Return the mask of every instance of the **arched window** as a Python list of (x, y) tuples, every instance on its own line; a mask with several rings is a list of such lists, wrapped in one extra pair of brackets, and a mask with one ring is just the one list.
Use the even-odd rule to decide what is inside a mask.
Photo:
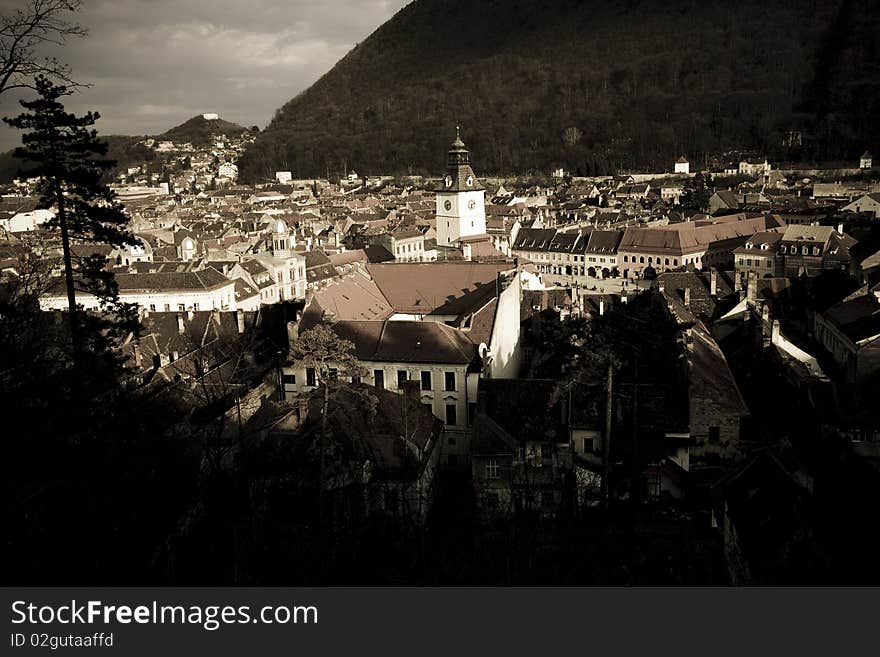
[(649, 256), (648, 259), (648, 264), (652, 264), (652, 257)]
[(669, 258), (665, 258), (664, 263), (667, 267), (670, 263)]
[(673, 261), (674, 266), (677, 266), (678, 265), (678, 261), (679, 260), (675, 259)]
[(643, 264), (645, 261), (644, 255), (639, 258), (639, 262)]
[(628, 256), (626, 255), (624, 255), (623, 260), (623, 262), (627, 263), (628, 261)]

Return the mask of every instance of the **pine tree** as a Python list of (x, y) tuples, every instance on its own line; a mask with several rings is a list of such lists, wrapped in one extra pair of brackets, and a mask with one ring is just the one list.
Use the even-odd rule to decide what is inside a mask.
[(22, 145), (14, 150), (14, 156), (35, 165), (28, 174), (39, 178), (40, 208), (55, 208), (55, 216), (43, 226), (48, 229), (59, 229), (62, 241), (64, 274), (68, 300), (70, 329), (74, 363), (82, 347), (81, 323), (76, 311), (76, 285), (96, 296), (128, 322), (131, 318), (132, 307), (118, 302), (117, 288), (111, 272), (104, 269), (105, 259), (98, 257), (77, 258), (76, 269), (71, 249), (71, 242), (103, 243), (118, 246), (138, 244), (126, 227), (128, 220), (114, 193), (103, 180), (103, 174), (115, 165), (113, 161), (100, 158), (107, 154), (107, 144), (101, 141), (92, 126), (99, 117), (97, 112), (89, 112), (80, 117), (67, 113), (60, 99), (68, 93), (68, 89), (40, 75), (35, 81), (38, 99), (19, 102), (26, 111), (15, 118), (4, 118), (4, 122), (15, 128), (28, 131), (22, 137)]

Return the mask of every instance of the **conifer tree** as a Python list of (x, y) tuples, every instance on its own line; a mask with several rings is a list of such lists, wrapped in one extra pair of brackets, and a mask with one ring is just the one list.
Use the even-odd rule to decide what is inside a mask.
[(27, 131), (22, 137), (22, 145), (13, 151), (15, 156), (33, 165), (28, 174), (39, 179), (40, 208), (54, 208), (55, 216), (45, 224), (44, 229), (59, 229), (62, 243), (64, 276), (68, 300), (70, 328), (74, 362), (82, 347), (82, 337), (76, 309), (76, 286), (98, 297), (107, 310), (112, 310), (128, 323), (132, 320), (132, 306), (119, 303), (115, 281), (111, 272), (104, 268), (106, 260), (100, 257), (73, 258), (71, 243), (100, 243), (118, 246), (138, 244), (126, 227), (128, 220), (115, 194), (103, 180), (103, 174), (116, 164), (101, 157), (107, 154), (107, 146), (92, 127), (100, 115), (91, 111), (80, 117), (65, 111), (61, 98), (69, 93), (67, 88), (53, 83), (46, 77), (38, 76), (34, 82), (39, 98), (19, 101), (25, 112), (14, 118), (3, 118), (10, 126)]

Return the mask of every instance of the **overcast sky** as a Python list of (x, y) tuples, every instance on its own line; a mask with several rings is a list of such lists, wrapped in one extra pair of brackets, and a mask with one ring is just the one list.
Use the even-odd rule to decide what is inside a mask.
[[(87, 0), (78, 16), (80, 24), (89, 29), (88, 36), (72, 41), (56, 53), (73, 68), (74, 79), (94, 85), (65, 101), (68, 110), (79, 114), (91, 109), (101, 113), (97, 128), (101, 134), (157, 134), (203, 112), (218, 112), (222, 118), (247, 126), (268, 124), (277, 108), (314, 82), (352, 48), (411, 0), (151, 0)], [(18, 98), (10, 92), (0, 96), (0, 117), (19, 114)], [(0, 128), (0, 150), (6, 151), (19, 143), (20, 135), (3, 124)], [(24, 0), (1, 0), (2, 12)]]

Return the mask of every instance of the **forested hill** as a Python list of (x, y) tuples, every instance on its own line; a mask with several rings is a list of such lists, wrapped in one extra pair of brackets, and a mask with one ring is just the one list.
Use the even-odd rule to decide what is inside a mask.
[[(631, 167), (669, 167), (683, 153), (696, 162), (731, 149), (759, 148), (775, 156), (802, 159), (853, 159), (866, 149), (878, 149), (880, 0), (619, 0), (415, 0), (356, 47), (315, 84), (282, 107), (239, 164), (243, 181), (272, 176), (275, 170), (292, 170), (297, 178), (355, 169), (362, 173), (438, 173), (457, 122), (480, 173), (505, 173), (561, 167), (587, 174)], [(781, 153), (784, 136), (791, 130), (801, 130), (803, 146)]]

